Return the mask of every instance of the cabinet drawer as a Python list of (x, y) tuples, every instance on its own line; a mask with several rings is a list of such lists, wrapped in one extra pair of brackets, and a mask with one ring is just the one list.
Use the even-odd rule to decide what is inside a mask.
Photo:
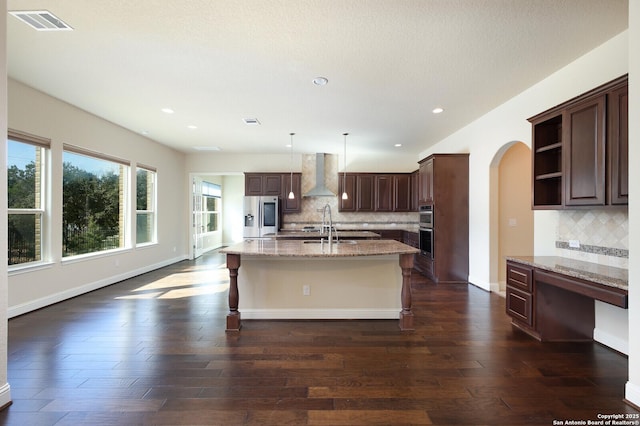
[(506, 293), (506, 310), (507, 314), (533, 328), (533, 303), (532, 294), (524, 292), (518, 289), (507, 286)]
[(509, 262), (507, 262), (507, 285), (530, 293), (532, 292), (532, 281), (533, 283), (532, 275), (533, 269), (524, 266)]

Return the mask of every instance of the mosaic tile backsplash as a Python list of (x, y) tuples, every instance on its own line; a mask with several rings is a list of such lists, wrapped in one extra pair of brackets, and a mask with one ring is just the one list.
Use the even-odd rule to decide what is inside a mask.
[[(577, 210), (560, 211), (558, 223), (556, 243), (556, 255), (628, 269), (628, 211), (626, 207), (610, 207), (605, 209)], [(579, 241), (580, 247), (576, 248), (570, 247), (570, 241)]]

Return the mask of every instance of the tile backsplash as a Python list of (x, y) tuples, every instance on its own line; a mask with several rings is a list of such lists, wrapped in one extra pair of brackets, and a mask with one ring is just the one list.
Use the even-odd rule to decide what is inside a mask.
[(338, 212), (339, 197), (335, 197), (316, 197), (304, 198), (302, 201), (302, 209), (301, 213), (295, 214), (286, 214), (283, 218), (283, 228), (292, 230), (297, 229), (301, 229), (305, 226), (319, 226), (322, 221), (322, 209), (328, 203), (331, 209), (333, 224), (339, 229), (395, 229), (412, 230), (417, 231), (418, 227), (418, 212), (394, 213), (368, 213)]
[[(560, 211), (559, 214), (556, 243), (556, 255), (628, 269), (628, 210), (626, 206), (585, 210), (570, 210)], [(571, 247), (570, 242), (579, 242), (579, 247)]]

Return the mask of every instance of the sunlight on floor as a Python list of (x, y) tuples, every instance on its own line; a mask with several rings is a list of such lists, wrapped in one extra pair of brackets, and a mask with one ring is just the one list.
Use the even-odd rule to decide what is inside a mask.
[(229, 287), (229, 273), (225, 263), (220, 264), (211, 264), (195, 265), (196, 269), (186, 270), (165, 276), (134, 289), (131, 294), (116, 297), (116, 299), (177, 299), (226, 292)]

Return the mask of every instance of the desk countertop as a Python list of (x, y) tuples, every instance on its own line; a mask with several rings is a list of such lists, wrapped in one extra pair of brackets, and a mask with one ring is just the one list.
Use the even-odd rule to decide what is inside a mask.
[(624, 290), (628, 290), (628, 270), (610, 266), (555, 256), (507, 256), (506, 260), (525, 264), (536, 268), (569, 276)]

